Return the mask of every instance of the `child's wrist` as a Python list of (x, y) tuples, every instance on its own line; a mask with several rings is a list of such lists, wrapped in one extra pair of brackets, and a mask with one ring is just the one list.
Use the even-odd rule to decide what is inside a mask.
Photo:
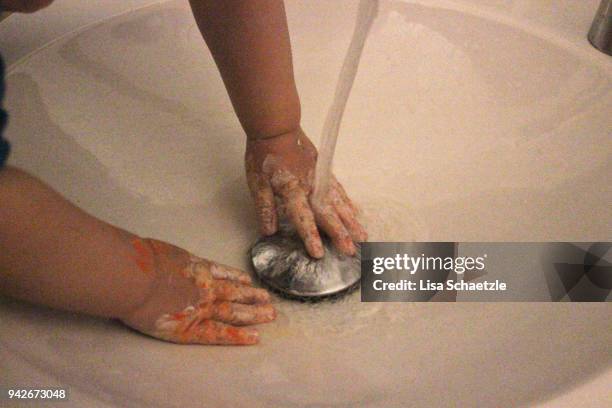
[(301, 112), (299, 102), (296, 106), (289, 108), (283, 108), (281, 112), (277, 112), (273, 114), (263, 115), (250, 121), (241, 121), (248, 140), (269, 139), (295, 132), (301, 130)]
[(293, 135), (297, 135), (301, 132), (301, 128), (299, 124), (297, 126), (283, 129), (279, 129), (275, 132), (260, 132), (247, 134), (247, 140), (250, 141), (267, 140), (278, 139), (289, 136)]
[[(152, 259), (152, 251), (147, 239), (143, 239), (138, 236), (121, 229), (122, 239), (126, 244), (126, 251), (128, 255), (125, 263), (128, 265), (126, 273), (133, 275), (138, 276), (138, 280), (128, 279), (124, 280), (130, 283), (133, 295), (126, 301), (113, 317), (122, 320), (134, 314), (150, 301), (154, 294), (154, 289), (157, 276)], [(126, 284), (122, 282), (118, 284)]]

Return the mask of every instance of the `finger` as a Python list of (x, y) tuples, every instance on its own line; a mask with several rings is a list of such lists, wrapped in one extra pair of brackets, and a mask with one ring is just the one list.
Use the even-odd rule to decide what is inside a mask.
[(342, 200), (343, 201), (347, 204), (354, 214), (359, 214), (360, 212), (358, 208), (357, 208), (349, 197), (344, 188), (337, 180), (334, 175), (333, 177), (332, 175), (332, 188), (336, 190)]
[(249, 305), (227, 302), (221, 302), (212, 305), (213, 311), (213, 319), (222, 322), (238, 326), (265, 323), (272, 321), (276, 318), (276, 311), (271, 304), (259, 305)]
[(261, 233), (264, 235), (271, 235), (277, 232), (278, 228), (278, 218), (275, 203), (275, 197), (272, 188), (268, 182), (266, 181), (258, 183), (257, 190), (253, 192), (254, 197), (257, 217), (260, 227)]
[(316, 225), (315, 218), (305, 193), (301, 188), (297, 187), (286, 193), (283, 198), (287, 211), (288, 216), (304, 243), (307, 251), (313, 258), (322, 258), (324, 255), (324, 250), (320, 236)]
[(219, 301), (225, 301), (246, 304), (264, 304), (270, 302), (270, 295), (266, 290), (243, 285), (235, 282), (229, 281), (219, 280), (214, 282), (213, 286), (214, 298)]
[(334, 203), (334, 207), (337, 213), (344, 225), (348, 231), (352, 239), (356, 242), (362, 242), (367, 240), (367, 233), (365, 230), (357, 220), (354, 212), (350, 206), (343, 200), (340, 199)]
[(194, 277), (198, 286), (204, 289), (209, 287), (212, 282), (211, 278), (229, 280), (239, 282), (248, 285), (252, 284), (252, 279), (247, 273), (239, 269), (195, 256), (196, 255), (191, 255), (189, 264), (185, 269), (188, 273), (188, 275)]
[(239, 269), (226, 265), (213, 262), (210, 269), (212, 276), (216, 279), (221, 279), (228, 280), (240, 283), (246, 285), (252, 285), (252, 278), (245, 272)]
[(331, 239), (335, 247), (342, 253), (346, 255), (351, 256), (357, 252), (351, 236), (334, 210), (333, 206), (326, 206), (325, 208), (317, 211), (317, 222), (321, 228)]
[(258, 343), (259, 339), (259, 334), (257, 330), (253, 328), (239, 328), (220, 322), (209, 320), (204, 320), (193, 326), (187, 331), (176, 337), (177, 342), (184, 343), (188, 343), (224, 345), (250, 345)]

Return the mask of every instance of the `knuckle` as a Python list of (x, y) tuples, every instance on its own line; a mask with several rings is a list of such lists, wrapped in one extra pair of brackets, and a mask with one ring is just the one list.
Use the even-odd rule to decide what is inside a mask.
[(215, 308), (216, 316), (221, 318), (224, 319), (229, 319), (233, 318), (234, 314), (234, 312), (230, 303), (226, 302), (222, 302), (218, 304), (217, 304)]
[(301, 195), (301, 187), (299, 181), (295, 179), (291, 179), (283, 183), (278, 185), (277, 190), (280, 195), (286, 197), (294, 197), (297, 195)]

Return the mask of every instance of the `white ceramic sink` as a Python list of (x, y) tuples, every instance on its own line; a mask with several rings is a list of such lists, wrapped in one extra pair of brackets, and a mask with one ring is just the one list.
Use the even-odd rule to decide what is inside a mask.
[[(598, 1), (522, 1), (438, 1), (384, 1), (367, 44), (342, 127), (335, 162), (336, 174), (363, 209), (372, 240), (545, 241), (612, 241), (612, 59), (590, 48), (585, 36)], [(262, 328), (262, 344), (249, 348), (175, 346), (141, 336), (114, 323), (45, 310), (5, 299), (0, 302), (0, 383), (69, 386), (73, 405), (97, 406), (458, 406), (499, 407), (527, 405), (600, 407), (609, 404), (612, 384), (612, 310), (608, 304), (361, 304), (356, 294), (337, 303), (312, 306), (276, 300), (281, 314), (277, 322)], [(13, 143), (12, 163), (33, 172), (89, 212), (140, 234), (160, 238), (219, 261), (248, 268), (246, 251), (256, 237), (255, 222), (242, 170), (244, 139), (212, 60), (193, 21), (186, 1), (140, 1), (101, 5), (65, 0), (36, 16), (11, 16), (0, 24), (0, 49), (9, 61), (7, 108), (12, 114), (7, 136)], [(357, 2), (345, 0), (311, 2), (288, 0), (287, 5), (305, 128), (316, 142), (352, 28)]]

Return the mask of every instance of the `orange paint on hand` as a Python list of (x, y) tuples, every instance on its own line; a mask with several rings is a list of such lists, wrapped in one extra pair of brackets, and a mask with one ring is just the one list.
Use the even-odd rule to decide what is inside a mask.
[(188, 315), (189, 314), (184, 311), (180, 311), (182, 312), (178, 312), (171, 315), (171, 318), (175, 320), (184, 320)]
[(152, 250), (150, 246), (141, 239), (137, 238), (132, 241), (131, 244), (135, 251), (135, 254), (133, 258), (139, 269), (143, 272), (147, 274), (154, 274), (154, 255)]
[(239, 329), (234, 327), (228, 327), (226, 330), (227, 337), (233, 341), (235, 343), (245, 342), (243, 337), (244, 337)]

